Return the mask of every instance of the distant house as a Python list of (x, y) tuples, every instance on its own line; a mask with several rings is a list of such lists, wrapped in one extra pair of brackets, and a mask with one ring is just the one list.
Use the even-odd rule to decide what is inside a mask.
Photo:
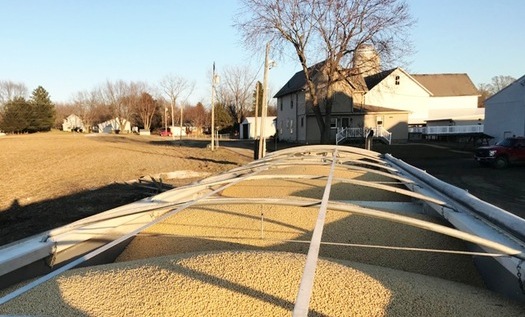
[(445, 122), (456, 125), (460, 124), (465, 125), (476, 124), (484, 120), (484, 111), (478, 108), (479, 93), (467, 74), (462, 73), (456, 74), (409, 74), (401, 68), (395, 68), (365, 77), (365, 81), (368, 89), (363, 96), (363, 103), (376, 106), (386, 106), (397, 109), (409, 111), (408, 124), (412, 126), (420, 125), (426, 125), (431, 122)]
[(525, 75), (524, 75), (485, 101), (485, 133), (493, 137), (496, 142), (507, 137), (516, 136), (525, 136)]
[[(240, 139), (253, 139), (257, 138), (261, 135), (260, 133), (262, 118), (260, 117), (257, 118), (257, 124), (256, 123), (256, 117), (247, 117), (241, 122), (240, 133)], [(268, 138), (275, 135), (276, 131), (275, 121), (277, 117), (273, 116), (267, 116), (264, 127), (264, 137)], [(255, 131), (256, 124), (257, 126), (257, 131)]]
[(183, 126), (181, 130), (181, 127), (179, 126), (169, 126), (168, 129), (172, 134), (174, 136), (181, 136), (182, 133), (182, 136), (186, 136), (188, 134), (186, 133), (187, 127)]
[(62, 126), (62, 130), (68, 132), (75, 131), (79, 132), (86, 131), (84, 124), (81, 118), (75, 114), (71, 114), (65, 119), (64, 120)]
[(113, 119), (112, 119), (99, 124), (98, 125), (98, 129), (99, 133), (118, 133), (122, 132), (129, 133), (131, 132), (131, 129), (130, 122), (124, 119), (119, 119), (118, 117)]

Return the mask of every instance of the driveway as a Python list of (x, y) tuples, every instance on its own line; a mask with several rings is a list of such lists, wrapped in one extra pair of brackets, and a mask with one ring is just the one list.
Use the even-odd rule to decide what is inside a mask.
[(447, 146), (432, 144), (403, 144), (401, 145), (374, 145), (373, 150), (383, 153), (388, 153), (410, 164), (426, 171), (430, 174), (457, 187), (468, 190), (473, 195), (483, 200), (517, 215), (525, 219), (525, 166), (513, 166), (499, 170), (489, 167), (481, 167), (474, 161), (472, 149), (466, 150), (457, 145)]

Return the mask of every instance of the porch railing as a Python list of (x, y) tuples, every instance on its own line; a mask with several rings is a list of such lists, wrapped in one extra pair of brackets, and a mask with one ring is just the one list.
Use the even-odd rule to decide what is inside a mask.
[(409, 128), (409, 133), (420, 133), (430, 135), (454, 134), (482, 133), (484, 132), (484, 125), (461, 125), (457, 126), (441, 126), (419, 127), (415, 127)]
[(381, 138), (385, 140), (389, 144), (391, 144), (392, 133), (382, 127), (375, 127), (373, 128), (338, 128), (338, 131), (336, 135), (336, 144), (338, 144), (342, 141), (348, 138), (364, 138), (369, 130), (373, 130), (374, 134), (374, 138)]

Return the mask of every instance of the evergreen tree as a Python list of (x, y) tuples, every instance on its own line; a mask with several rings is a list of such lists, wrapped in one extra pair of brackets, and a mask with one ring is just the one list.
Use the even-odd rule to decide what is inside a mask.
[(48, 92), (41, 86), (38, 86), (32, 93), (30, 102), (32, 110), (30, 125), (28, 128), (28, 132), (45, 131), (50, 131), (53, 126), (55, 119), (55, 113), (56, 113), (54, 104), (52, 103)]
[(219, 128), (222, 132), (223, 130), (230, 131), (234, 126), (234, 121), (235, 121), (231, 114), (225, 105), (221, 103), (217, 103), (215, 106), (215, 128)]
[(30, 103), (26, 101), (23, 97), (16, 97), (10, 101), (5, 104), (4, 112), (2, 120), (0, 123), (0, 129), (6, 132), (11, 133), (17, 133), (28, 132), (30, 126), (32, 114), (32, 107)]

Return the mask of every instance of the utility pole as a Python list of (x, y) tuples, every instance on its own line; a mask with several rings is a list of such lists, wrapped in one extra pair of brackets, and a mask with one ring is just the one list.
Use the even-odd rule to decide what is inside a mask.
[(265, 156), (266, 149), (265, 126), (267, 111), (267, 92), (268, 78), (269, 62), (269, 58), (270, 42), (266, 43), (265, 63), (264, 67), (263, 90), (262, 99), (261, 128), (259, 148), (259, 159)]
[(261, 96), (259, 94), (259, 87), (260, 83), (261, 82), (257, 81), (255, 91), (256, 89), (255, 96), (255, 117), (254, 130), (255, 136), (254, 134), (254, 139), (256, 139), (258, 138), (257, 134), (258, 130), (258, 122), (257, 124), (258, 118), (258, 112), (259, 98), (261, 98)]
[(215, 80), (216, 82), (215, 73), (215, 62), (213, 63), (212, 78), (212, 83), (211, 102), (211, 150), (214, 151), (214, 135), (215, 131), (214, 112), (214, 108), (215, 88)]
[[(175, 101), (172, 97), (171, 102), (171, 127), (175, 127), (174, 126), (174, 105)], [(170, 128), (171, 134), (172, 132), (172, 139), (174, 140), (175, 138), (174, 131), (172, 131), (171, 132), (172, 128)]]
[(168, 109), (169, 108), (165, 107), (165, 111), (164, 115), (165, 121), (165, 132), (167, 136), (167, 119)]
[(179, 132), (180, 136), (180, 141), (179, 146), (183, 145), (182, 144), (182, 137), (183, 121), (183, 106), (181, 103), (180, 110), (180, 134)]

